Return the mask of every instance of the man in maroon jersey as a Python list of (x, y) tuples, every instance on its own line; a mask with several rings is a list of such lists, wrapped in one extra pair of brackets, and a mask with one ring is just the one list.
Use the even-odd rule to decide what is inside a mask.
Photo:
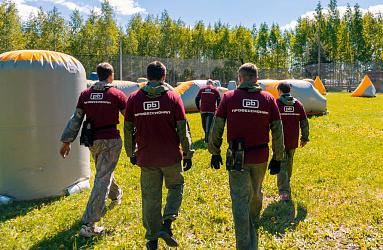
[(84, 117), (84, 115), (91, 126), (94, 141), (90, 148), (91, 153), (95, 161), (96, 172), (92, 191), (84, 214), (82, 219), (83, 225), (80, 231), (80, 236), (89, 237), (100, 234), (105, 228), (97, 226), (95, 225), (101, 218), (105, 211), (105, 201), (108, 196), (112, 201), (112, 205), (120, 204), (123, 192), (117, 185), (113, 176), (113, 173), (118, 161), (122, 146), (122, 142), (117, 125), (119, 122), (119, 111), (124, 115), (126, 104), (126, 97), (123, 92), (108, 85), (112, 82), (114, 78), (113, 67), (107, 63), (102, 63), (97, 66), (97, 72), (99, 80), (92, 87), (88, 88), (81, 93), (74, 113), (63, 132), (61, 139), (63, 144), (59, 152), (63, 158), (67, 157), (70, 151), (70, 145), (76, 138)]
[[(273, 159), (277, 161), (281, 161), (284, 155), (283, 132), (281, 119), (276, 102), (275, 98), (267, 92), (263, 91), (257, 83), (258, 70), (254, 64), (246, 63), (239, 68), (238, 75), (238, 79), (239, 85), (237, 90), (227, 92), (224, 95), (216, 113), (209, 139), (208, 149), (212, 155), (211, 166), (218, 170), (222, 163), (221, 152), (220, 148), (222, 143), (222, 138), (226, 121), (227, 121), (227, 140), (230, 146), (227, 152), (226, 166), (229, 171), (229, 179), (236, 238), (236, 245), (237, 249), (257, 249), (258, 247), (256, 224), (258, 220), (262, 206), (263, 195), (261, 189), (266, 170), (269, 153), (269, 132), (271, 128), (272, 136)], [(232, 167), (231, 160), (234, 156), (234, 164)]]
[(210, 130), (212, 122), (216, 109), (219, 104), (221, 99), (219, 91), (214, 87), (212, 79), (208, 79), (206, 85), (200, 89), (195, 99), (195, 102), (197, 107), (201, 114), (202, 126), (205, 133), (205, 141), (207, 144), (208, 140), (208, 137)]
[(280, 198), (282, 201), (286, 201), (290, 200), (291, 193), (290, 184), (290, 180), (292, 175), (293, 159), (296, 147), (298, 149), (299, 133), (299, 127), (301, 130), (300, 144), (303, 148), (309, 140), (309, 124), (305, 110), (301, 102), (296, 99), (290, 94), (291, 88), (290, 84), (286, 82), (281, 82), (278, 86), (280, 97), (277, 101), (282, 120), (283, 125), (285, 149), (285, 158), (282, 162), (280, 171), (277, 177), (277, 182)]
[[(146, 232), (145, 237), (147, 241), (146, 245), (147, 249), (158, 249), (158, 238), (162, 238), (168, 246), (178, 246), (178, 242), (172, 234), (171, 225), (178, 215), (182, 200), (184, 183), (183, 171), (189, 170), (192, 166), (192, 158), (193, 154), (191, 137), (182, 100), (178, 94), (170, 90), (165, 82), (166, 74), (166, 68), (161, 62), (157, 61), (148, 64), (147, 73), (148, 82), (146, 86), (130, 95), (127, 102), (124, 130), (125, 140), (125, 150), (132, 163), (137, 163), (141, 168), (141, 183), (143, 222)], [(163, 214), (161, 213), (162, 205), (162, 190), (163, 180), (168, 191), (165, 208)], [(183, 152), (179, 149), (181, 143)], [(183, 159), (183, 169), (181, 164)]]

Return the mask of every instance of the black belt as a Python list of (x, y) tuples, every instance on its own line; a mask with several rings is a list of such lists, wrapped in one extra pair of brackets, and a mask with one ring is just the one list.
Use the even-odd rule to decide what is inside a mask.
[(117, 124), (111, 124), (113, 125), (108, 125), (95, 128), (94, 127), (94, 131), (97, 131), (107, 129), (113, 129), (111, 128), (117, 129)]

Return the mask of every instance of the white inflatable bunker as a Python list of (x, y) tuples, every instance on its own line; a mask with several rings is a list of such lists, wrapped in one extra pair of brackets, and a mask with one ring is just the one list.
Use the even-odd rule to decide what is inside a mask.
[[(179, 94), (180, 94), (185, 108), (186, 112), (194, 112), (198, 111), (198, 110), (195, 104), (195, 98), (202, 87), (207, 85), (206, 84), (207, 80), (191, 80), (193, 81), (184, 82), (180, 83), (174, 90), (175, 91)], [(229, 89), (221, 87), (217, 87), (220, 93), (221, 97)]]
[(15, 51), (0, 54), (0, 105), (3, 107), (0, 118), (0, 196), (8, 197), (14, 200), (31, 200), (57, 196), (78, 191), (89, 186), (90, 166), (89, 150), (79, 145), (77, 141), (73, 143), (70, 154), (64, 161), (59, 154), (61, 134), (69, 118), (73, 113), (80, 92), (86, 88), (86, 78), (85, 71), (81, 63), (73, 57), (61, 53), (46, 51)]
[(277, 88), (280, 82), (285, 82), (291, 84), (292, 88), (291, 93), (294, 97), (301, 101), (305, 109), (308, 114), (325, 114), (327, 111), (327, 101), (325, 97), (319, 93), (319, 92), (309, 81), (291, 79), (289, 80), (284, 80), (280, 81), (276, 80), (259, 80), (258, 82), (263, 89), (269, 92), (276, 98), (280, 97), (279, 96)]

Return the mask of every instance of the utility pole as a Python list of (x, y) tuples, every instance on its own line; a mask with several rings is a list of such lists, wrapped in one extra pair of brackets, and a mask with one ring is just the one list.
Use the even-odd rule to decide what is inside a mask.
[(120, 37), (120, 47), (119, 54), (119, 58), (120, 64), (119, 62), (120, 70), (120, 79), (121, 81), (123, 80), (122, 76), (123, 78), (122, 69), (123, 69), (122, 64), (122, 58), (123, 60), (122, 55), (122, 40)]
[(321, 77), (321, 47), (320, 32), (320, 27), (318, 27), (317, 35), (318, 45), (318, 56), (317, 61), (318, 65), (317, 67), (318, 72), (318, 76)]

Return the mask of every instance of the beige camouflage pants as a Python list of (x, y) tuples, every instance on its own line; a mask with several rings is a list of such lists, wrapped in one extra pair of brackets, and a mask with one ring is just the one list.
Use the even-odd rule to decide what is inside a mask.
[(286, 150), (286, 154), (284, 159), (281, 164), (281, 170), (279, 174), (277, 176), (277, 183), (280, 195), (281, 194), (286, 193), (290, 195), (291, 194), (290, 181), (292, 174), (293, 160), (295, 152), (295, 148), (291, 150)]
[(244, 171), (229, 171), (229, 177), (230, 191), (232, 202), (232, 211), (234, 219), (236, 242), (236, 249), (241, 250), (251, 250), (258, 249), (258, 236), (256, 224), (259, 218), (260, 212), (262, 208), (262, 204), (263, 196), (261, 188), (262, 188), (262, 184), (267, 168), (267, 161), (266, 163), (247, 165), (244, 166)]
[[(174, 220), (178, 215), (182, 200), (184, 183), (183, 170), (180, 162), (172, 166), (161, 168), (155, 167), (149, 168), (145, 167), (141, 167), (141, 182), (142, 202), (143, 224), (146, 230), (145, 238), (148, 240), (156, 240), (163, 221), (169, 219)], [(162, 208), (162, 191), (163, 181), (165, 181), (165, 186), (168, 191), (163, 216), (161, 212)]]
[(119, 159), (122, 146), (122, 139), (109, 139), (107, 140), (96, 140), (90, 150), (95, 162), (96, 171), (93, 188), (82, 220), (84, 224), (93, 223), (98, 222), (105, 212), (105, 202), (107, 197), (113, 200), (118, 198), (122, 192), (116, 183), (113, 174), (115, 168)]

